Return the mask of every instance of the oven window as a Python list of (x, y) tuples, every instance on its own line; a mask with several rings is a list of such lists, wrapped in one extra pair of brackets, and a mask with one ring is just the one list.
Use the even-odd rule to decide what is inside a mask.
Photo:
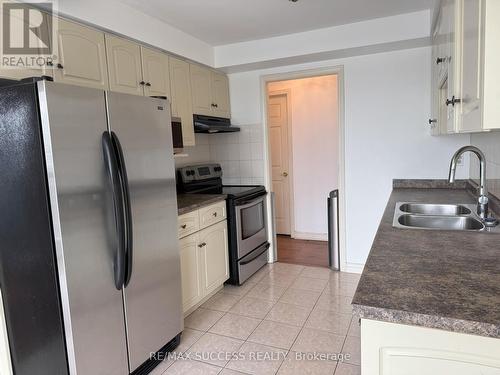
[(241, 210), (241, 225), (242, 239), (244, 240), (254, 235), (265, 228), (264, 206), (264, 202), (259, 202), (259, 203), (247, 208)]

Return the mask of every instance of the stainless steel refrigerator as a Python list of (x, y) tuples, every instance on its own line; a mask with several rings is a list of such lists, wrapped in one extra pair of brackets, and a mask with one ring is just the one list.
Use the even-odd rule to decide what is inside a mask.
[(178, 345), (183, 325), (181, 302), (181, 283), (177, 233), (177, 205), (169, 102), (165, 99), (142, 97), (43, 81), (27, 81), (19, 83), (1, 82), (0, 95), (0, 171), (3, 181), (0, 185), (0, 278), (13, 366), (16, 375), (32, 374), (115, 375), (148, 373), (158, 362), (150, 358), (152, 353), (170, 351)]

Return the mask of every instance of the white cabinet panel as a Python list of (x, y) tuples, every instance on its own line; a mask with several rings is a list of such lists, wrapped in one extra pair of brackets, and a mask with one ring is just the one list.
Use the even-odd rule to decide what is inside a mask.
[(212, 116), (214, 103), (212, 99), (212, 80), (211, 71), (207, 69), (194, 64), (190, 64), (190, 74), (192, 94), (192, 105), (193, 113), (203, 115)]
[(228, 77), (224, 74), (216, 72), (212, 72), (212, 85), (213, 109), (213, 114), (218, 117), (230, 118), (230, 108), (229, 87)]
[(138, 95), (143, 95), (141, 60), (141, 53), (139, 45), (128, 40), (109, 35), (106, 35), (106, 46), (110, 86), (110, 90), (113, 91)]
[(451, 375), (500, 375), (500, 340), (492, 338), (464, 334), (435, 329), (362, 319), (361, 326), (361, 343), (362, 375), (419, 375), (428, 374)]
[(179, 239), (200, 230), (199, 223), (199, 216), (198, 211), (194, 211), (182, 215), (178, 217), (178, 231)]
[(180, 117), (182, 121), (183, 140), (184, 146), (195, 146), (195, 137), (193, 123), (193, 113), (191, 101), (191, 94), (190, 71), (189, 63), (177, 58), (169, 57), (170, 73), (171, 97), (172, 115), (176, 117)]
[(226, 211), (226, 201), (222, 201), (217, 203), (200, 209), (199, 212), (199, 217), (200, 229), (203, 229), (220, 221), (225, 220), (227, 216)]
[(142, 56), (143, 80), (145, 82), (144, 93), (147, 96), (166, 96), (170, 101), (170, 83), (169, 62), (168, 55), (148, 48), (141, 47)]
[(228, 248), (228, 237), (226, 220), (198, 232), (201, 252), (202, 277), (203, 283), (202, 287), (205, 294), (208, 294), (224, 283), (229, 277)]
[(57, 36), (59, 58), (59, 65), (54, 68), (54, 81), (59, 82), (102, 89), (108, 89), (108, 78), (106, 60), (104, 33), (78, 24), (61, 19), (59, 18)]
[(183, 311), (187, 311), (198, 303), (203, 298), (202, 289), (202, 285), (200, 269), (202, 268), (200, 261), (201, 261), (198, 235), (196, 233), (184, 238), (179, 241), (180, 256), (181, 268), (182, 288)]

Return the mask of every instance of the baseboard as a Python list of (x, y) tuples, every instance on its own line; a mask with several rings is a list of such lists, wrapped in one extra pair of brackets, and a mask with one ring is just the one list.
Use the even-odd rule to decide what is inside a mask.
[(296, 239), (305, 240), (324, 241), (328, 241), (328, 234), (324, 233), (315, 233), (299, 232), (295, 232), (292, 236), (292, 238)]
[(363, 270), (364, 266), (364, 264), (354, 263), (346, 263), (344, 268), (342, 270), (343, 272), (356, 273), (361, 274)]

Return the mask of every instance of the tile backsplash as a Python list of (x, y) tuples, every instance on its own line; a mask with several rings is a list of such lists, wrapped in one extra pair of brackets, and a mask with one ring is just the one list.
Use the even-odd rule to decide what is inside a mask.
[[(486, 173), (487, 179), (487, 188), (489, 193), (500, 199), (500, 132), (489, 132), (487, 133), (471, 134), (471, 144), (477, 147), (483, 151), (486, 157), (487, 163)], [(470, 156), (470, 177), (479, 183), (479, 160), (474, 156)]]
[(176, 167), (195, 164), (210, 162), (220, 163), (224, 171), (223, 178), (223, 184), (264, 184), (264, 149), (262, 129), (262, 124), (240, 125), (241, 131), (233, 133), (207, 134), (196, 134), (196, 146), (190, 147), (185, 147), (184, 152), (189, 156), (185, 157), (177, 157), (175, 160)]

